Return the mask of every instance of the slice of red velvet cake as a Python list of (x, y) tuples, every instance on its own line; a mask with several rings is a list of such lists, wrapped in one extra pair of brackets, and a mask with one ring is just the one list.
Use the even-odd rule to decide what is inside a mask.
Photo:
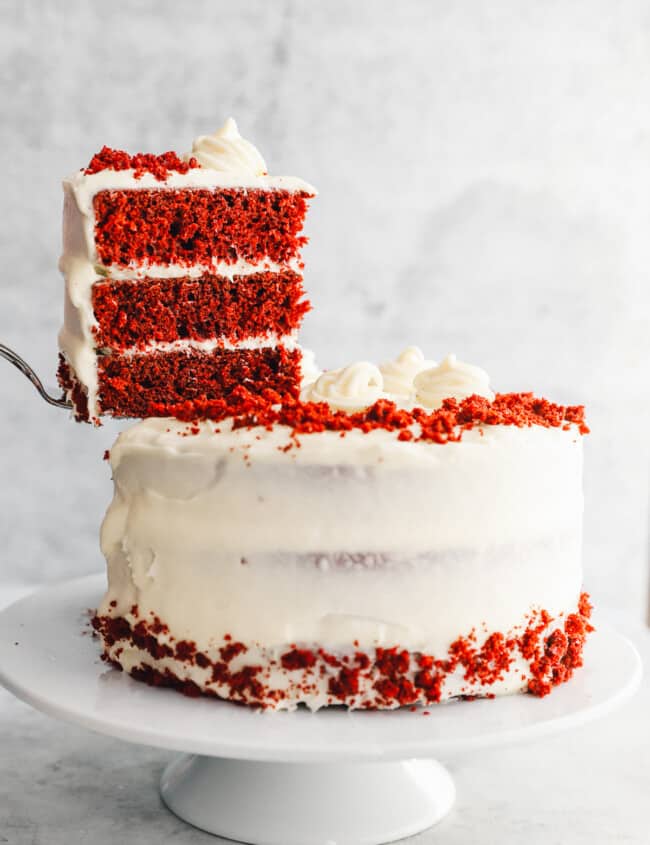
[(192, 153), (182, 158), (173, 153), (131, 155), (105, 148), (85, 168), (63, 184), (65, 193), (62, 269), (66, 286), (65, 318), (59, 338), (60, 353), (59, 380), (74, 404), (77, 419), (97, 421), (103, 413), (126, 418), (164, 414), (166, 407), (190, 400), (226, 398), (240, 384), (255, 394), (268, 387), (283, 395), (297, 397), (301, 375), (301, 352), (295, 336), (309, 305), (304, 295), (300, 250), (306, 241), (301, 233), (309, 199), (316, 191), (301, 179), (269, 176), (263, 159), (255, 147), (241, 137), (231, 119), (214, 135), (197, 138)]

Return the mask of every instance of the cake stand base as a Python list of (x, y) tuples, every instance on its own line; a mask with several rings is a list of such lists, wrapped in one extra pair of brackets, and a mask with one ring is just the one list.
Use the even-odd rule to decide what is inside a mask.
[(161, 795), (168, 808), (185, 821), (205, 831), (241, 842), (261, 845), (378, 845), (416, 834), (439, 821), (452, 807), (455, 797), (454, 782), (444, 767), (432, 760), (414, 760), (378, 763), (268, 763), (217, 758), (198, 755), (181, 755), (166, 768), (161, 781)]

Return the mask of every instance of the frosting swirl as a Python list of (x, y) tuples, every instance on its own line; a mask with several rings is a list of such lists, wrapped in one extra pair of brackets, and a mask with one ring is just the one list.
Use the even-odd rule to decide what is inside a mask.
[(236, 123), (233, 118), (228, 118), (223, 126), (212, 135), (199, 136), (193, 142), (191, 155), (197, 160), (201, 167), (223, 172), (234, 172), (256, 177), (268, 175), (267, 166), (262, 156), (255, 146), (240, 135)]
[(350, 412), (354, 412), (368, 407), (384, 396), (383, 391), (383, 378), (381, 372), (375, 365), (367, 362), (357, 362), (341, 369), (324, 372), (315, 382), (304, 390), (302, 396), (303, 401), (318, 402), (327, 402), (333, 409)]
[(422, 371), (436, 366), (435, 361), (426, 361), (420, 348), (416, 346), (409, 346), (393, 361), (382, 364), (379, 368), (383, 376), (384, 382), (384, 390), (388, 393), (401, 399), (410, 399), (414, 391), (414, 378)]
[(482, 368), (458, 361), (455, 355), (449, 354), (440, 365), (420, 372), (414, 379), (417, 402), (428, 408), (435, 409), (441, 407), (444, 399), (453, 398), (460, 400), (472, 395), (476, 395), (484, 397), (491, 401), (495, 398), (489, 386), (489, 376)]

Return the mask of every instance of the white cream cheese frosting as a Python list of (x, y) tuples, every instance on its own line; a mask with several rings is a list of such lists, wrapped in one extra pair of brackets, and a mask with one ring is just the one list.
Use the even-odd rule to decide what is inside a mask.
[(421, 350), (416, 346), (408, 346), (394, 361), (383, 364), (379, 367), (364, 360), (336, 370), (326, 371), (315, 381), (303, 385), (301, 400), (328, 403), (332, 409), (352, 413), (368, 407), (381, 398), (393, 401), (401, 408), (409, 409), (418, 406), (431, 410), (441, 407), (444, 399), (453, 398), (460, 400), (472, 395), (482, 396), (492, 401), (495, 395), (489, 387), (489, 376), (481, 368), (458, 361), (455, 355), (449, 353), (440, 365), (425, 359)]
[[(135, 604), (141, 618), (161, 617), (177, 639), (191, 638), (203, 652), (218, 649), (226, 632), (262, 657), (289, 644), (320, 644), (326, 649), (397, 647), (441, 655), (460, 634), (521, 630), (531, 610), (543, 608), (554, 616), (575, 612), (581, 588), (582, 442), (577, 428), (483, 426), (465, 432), (460, 443), (400, 442), (394, 432), (352, 430), (343, 437), (335, 431), (299, 435), (297, 444), (286, 427), (232, 429), (230, 421), (199, 423), (197, 435), (175, 420), (149, 419), (122, 433), (110, 453), (116, 493), (102, 526), (102, 547), (108, 563), (109, 587), (99, 613), (127, 617)], [(522, 688), (521, 674), (516, 671), (490, 692), (506, 692)], [(326, 703), (320, 691), (305, 699), (311, 707)], [(136, 652), (123, 656), (127, 668), (144, 657)], [(199, 684), (204, 680), (199, 670), (189, 676)], [(461, 677), (449, 694), (464, 690)]]
[(186, 159), (194, 157), (203, 168), (230, 173), (237, 173), (249, 177), (268, 176), (267, 165), (258, 149), (250, 142), (242, 137), (233, 118), (228, 118), (224, 125), (212, 135), (200, 136), (193, 142), (191, 154), (186, 155)]
[(494, 398), (494, 394), (489, 385), (489, 375), (479, 367), (458, 361), (454, 354), (449, 354), (440, 365), (422, 371), (415, 376), (414, 382), (416, 403), (430, 409), (436, 409), (441, 407), (444, 399), (451, 398), (461, 400), (473, 395), (485, 397), (491, 402)]
[(416, 346), (407, 346), (394, 361), (382, 364), (379, 368), (383, 376), (384, 390), (389, 394), (402, 400), (409, 400), (413, 398), (414, 392), (414, 379), (422, 371), (436, 366), (436, 362), (426, 360), (420, 348)]
[(383, 377), (378, 367), (364, 360), (336, 370), (327, 371), (318, 377), (316, 381), (304, 390), (301, 397), (303, 401), (318, 402), (326, 402), (334, 409), (352, 413), (368, 407), (384, 396), (383, 385)]

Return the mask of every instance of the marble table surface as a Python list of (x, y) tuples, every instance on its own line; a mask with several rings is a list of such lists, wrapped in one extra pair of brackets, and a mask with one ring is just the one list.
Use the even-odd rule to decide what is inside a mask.
[[(439, 843), (465, 845), (479, 841), (485, 845), (609, 845), (646, 845), (650, 840), (650, 821), (646, 803), (650, 784), (650, 678), (647, 674), (638, 693), (618, 711), (574, 731), (538, 742), (443, 759), (454, 776), (458, 791), (456, 807), (441, 824), (407, 841), (417, 845)], [(73, 845), (77, 843), (145, 845), (174, 842), (193, 845), (223, 841), (187, 826), (163, 808), (157, 790), (159, 775), (173, 754), (111, 739), (47, 718), (0, 689), (0, 842), (12, 845)], [(615, 618), (614, 623), (636, 643), (646, 666), (650, 663), (650, 632)], [(3, 604), (9, 599), (9, 592), (0, 588)]]

